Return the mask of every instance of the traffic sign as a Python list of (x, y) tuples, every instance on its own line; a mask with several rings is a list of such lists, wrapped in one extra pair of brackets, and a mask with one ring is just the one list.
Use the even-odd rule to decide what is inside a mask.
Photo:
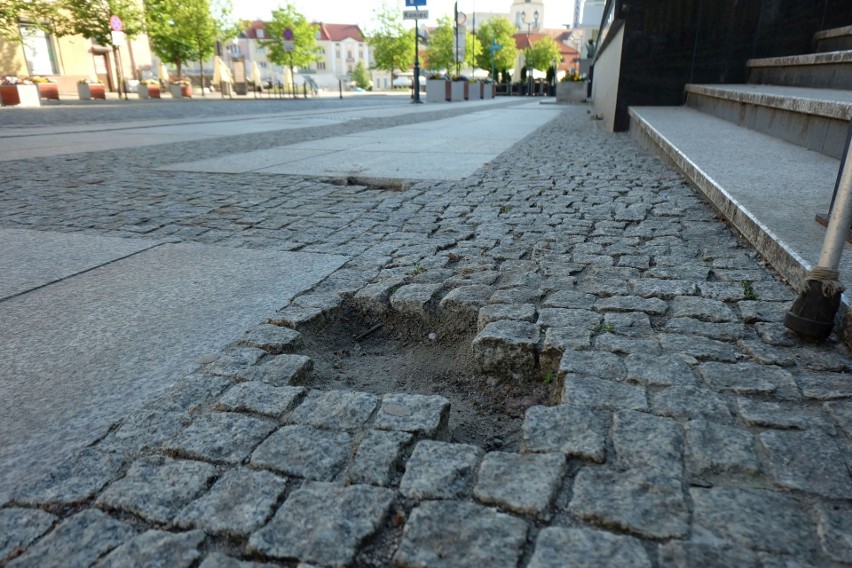
[(405, 0), (405, 6), (407, 7), (411, 7), (426, 6), (427, 4), (427, 0)]
[(291, 53), (295, 51), (295, 42), (292, 40), (285, 40), (281, 43), (283, 43), (283, 48), (284, 52)]
[(288, 28), (283, 31), (283, 39), (286, 41), (292, 41), (294, 38), (294, 34), (292, 30), (293, 29)]
[(123, 23), (121, 19), (116, 15), (112, 15), (110, 18), (110, 27), (112, 31), (119, 32), (123, 30)]
[(120, 47), (126, 45), (126, 37), (124, 33), (116, 31), (111, 31), (111, 44), (116, 47)]
[(428, 10), (412, 10), (408, 11), (403, 11), (403, 20), (411, 20), (428, 19), (429, 15)]

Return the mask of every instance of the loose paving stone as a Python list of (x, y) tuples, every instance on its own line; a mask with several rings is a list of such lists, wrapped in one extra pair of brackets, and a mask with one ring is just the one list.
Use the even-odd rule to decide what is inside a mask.
[(600, 468), (584, 467), (577, 475), (574, 482), (573, 496), (569, 508), (574, 515), (605, 527), (616, 527), (642, 537), (655, 539), (680, 538), (686, 535), (689, 530), (689, 514), (680, 481), (669, 477), (655, 476), (637, 472), (621, 473)]
[(547, 453), (558, 452), (566, 455), (603, 463), (606, 453), (606, 438), (608, 427), (607, 419), (608, 413), (586, 406), (565, 404), (553, 407), (534, 406), (527, 410), (522, 428), (522, 447), (526, 452)]
[(639, 412), (629, 411), (621, 411), (614, 414), (612, 433), (612, 441), (618, 463), (629, 469), (634, 469), (657, 475), (674, 478), (682, 478), (683, 466), (683, 436), (677, 423), (669, 418), (663, 418)]
[(849, 502), (831, 503), (818, 503), (814, 506), (818, 522), (818, 535), (821, 548), (833, 561), (849, 563), (852, 558), (852, 506)]
[(441, 290), (444, 284), (408, 284), (401, 287), (393, 293), (390, 299), (390, 303), (393, 309), (401, 314), (422, 317), (427, 316), (431, 314), (433, 300)]
[(342, 303), (342, 299), (340, 295), (336, 293), (312, 294), (309, 293), (298, 296), (292, 301), (292, 305), (304, 308), (315, 308), (320, 309), (325, 316), (338, 309)]
[(283, 326), (299, 330), (319, 325), (325, 320), (322, 308), (298, 306), (292, 305), (278, 311), (274, 316), (269, 318), (268, 323), (278, 326)]
[(557, 328), (551, 327), (546, 329), (544, 340), (539, 357), (540, 365), (541, 369), (557, 370), (563, 356), (566, 351), (577, 351), (591, 347), (591, 340), (593, 332), (580, 328)]
[(217, 410), (236, 412), (248, 412), (280, 418), (286, 412), (296, 405), (304, 396), (307, 392), (306, 388), (286, 386), (278, 387), (262, 382), (248, 382), (234, 385), (224, 393), (216, 404)]
[(472, 285), (459, 287), (452, 290), (440, 301), (439, 306), (442, 313), (452, 317), (459, 317), (465, 320), (476, 321), (479, 309), (487, 304), (489, 299), (493, 292), (493, 287), (485, 285)]
[(425, 440), (418, 443), (407, 463), (405, 472), (400, 483), (400, 492), (407, 497), (422, 499), (454, 499), (468, 497), (472, 490), (475, 473), (484, 453), (482, 449), (475, 446), (463, 444), (455, 444)]
[(320, 428), (335, 430), (354, 430), (362, 427), (366, 421), (370, 418), (378, 405), (379, 399), (372, 394), (360, 392), (336, 390), (330, 391), (321, 391), (311, 390), (301, 404), (291, 413), (290, 422), (297, 424), (304, 424)]
[(306, 425), (294, 425), (281, 428), (268, 437), (252, 454), (251, 464), (257, 467), (268, 468), (292, 476), (322, 481), (331, 481), (338, 474), (345, 464), (351, 451), (352, 437), (348, 433), (322, 430)]
[[(274, 568), (276, 565), (268, 563), (258, 563), (246, 561), (241, 561), (217, 552), (214, 552), (207, 556), (198, 568)], [(307, 565), (299, 565), (304, 566), (307, 568)]]
[(389, 486), (393, 481), (402, 462), (404, 448), (414, 439), (413, 435), (403, 432), (389, 432), (373, 430), (369, 432), (359, 445), (348, 473), (348, 478), (351, 483), (356, 483), (384, 486)]
[(207, 494), (184, 507), (175, 520), (176, 525), (183, 528), (201, 528), (209, 532), (234, 536), (244, 536), (261, 527), (272, 514), (279, 499), (287, 487), (286, 480), (266, 471), (256, 471), (241, 468), (228, 471), (219, 478)]
[(449, 400), (439, 395), (386, 394), (382, 398), (382, 402), (374, 422), (373, 427), (380, 430), (393, 430), (413, 433), (428, 438), (448, 435)]
[(238, 340), (238, 344), (244, 346), (257, 348), (273, 354), (291, 353), (301, 348), (303, 344), (301, 333), (286, 327), (277, 326), (270, 324), (262, 324), (248, 331)]
[(540, 337), (539, 327), (533, 323), (511, 320), (499, 320), (487, 324), (484, 329), (477, 334), (473, 341), (474, 357), (479, 368), (484, 372), (505, 375), (516, 373), (523, 375), (530, 374), (534, 371), (536, 362), (536, 350)]
[(709, 387), (718, 390), (729, 390), (739, 395), (760, 394), (774, 394), (777, 398), (794, 400), (800, 398), (798, 388), (791, 373), (782, 367), (762, 365), (751, 363), (728, 364), (712, 362), (701, 364), (697, 369)]
[(527, 568), (557, 568), (567, 566), (582, 568), (594, 568), (604, 566), (614, 566), (634, 568), (650, 568), (652, 564), (640, 541), (633, 537), (618, 535), (599, 530), (557, 527), (547, 527), (540, 532), (536, 541), (534, 553)]
[(852, 375), (845, 373), (804, 373), (797, 376), (796, 379), (805, 398), (819, 400), (828, 400), (852, 398)]
[(736, 341), (742, 339), (746, 334), (745, 326), (741, 323), (717, 323), (701, 321), (696, 319), (688, 318), (671, 318), (663, 327), (662, 331), (668, 334), (679, 335), (698, 335), (707, 337), (711, 339), (723, 341)]
[(780, 486), (792, 489), (797, 489), (831, 498), (844, 499), (852, 499), (852, 481), (847, 462), (850, 453), (834, 439), (816, 430), (809, 431), (768, 431), (760, 434), (759, 438), (768, 455), (771, 472), (776, 481)]
[(400, 287), (405, 284), (405, 277), (395, 277), (389, 279), (367, 285), (356, 293), (353, 299), (354, 305), (360, 310), (365, 312), (382, 313), (387, 310), (389, 303), (390, 296)]
[(752, 426), (758, 426), (781, 429), (822, 429), (832, 434), (835, 429), (832, 420), (825, 414), (817, 410), (802, 407), (794, 404), (756, 401), (745, 397), (741, 397), (736, 400), (740, 415), (746, 423)]
[(162, 445), (164, 451), (180, 456), (195, 459), (233, 464), (239, 463), (246, 459), (258, 444), (277, 426), (275, 422), (237, 413), (216, 412), (201, 416), (176, 436)]
[(150, 521), (162, 524), (170, 523), (180, 509), (206, 489), (209, 483), (216, 475), (216, 468), (209, 464), (197, 461), (177, 460), (160, 456), (153, 456), (140, 459), (133, 463), (125, 476), (111, 484), (96, 501), (96, 505), (130, 512)]
[(693, 296), (679, 296), (672, 299), (671, 304), (671, 310), (670, 314), (672, 318), (693, 318), (701, 321), (719, 323), (738, 321), (739, 318), (733, 312), (730, 307), (721, 301)]
[(114, 519), (99, 510), (87, 509), (70, 517), (21, 555), (8, 564), (9, 568), (20, 568), (36, 566), (49, 568), (53, 567), (60, 568), (70, 566), (90, 566), (100, 557), (135, 535), (134, 529), (129, 525)]
[(528, 304), (492, 304), (479, 308), (477, 326), (478, 331), (481, 331), (491, 322), (502, 320), (509, 320), (533, 322), (537, 316), (535, 305), (527, 303)]
[(182, 533), (172, 533), (155, 530), (150, 530), (137, 536), (115, 549), (95, 565), (98, 568), (119, 568), (139, 566), (167, 566), (177, 568), (190, 567), (201, 555), (199, 548), (205, 538), (204, 532), (199, 530)]
[(690, 488), (690, 494), (694, 503), (693, 522), (693, 531), (699, 534), (707, 534), (754, 550), (797, 555), (804, 555), (815, 546), (811, 531), (812, 523), (799, 501), (793, 495), (764, 490), (717, 487), (713, 488)]
[(721, 395), (712, 390), (693, 386), (673, 386), (653, 394), (651, 398), (651, 405), (655, 413), (676, 418), (704, 419), (727, 423), (732, 421), (733, 415), (729, 407), (728, 401)]
[(52, 471), (32, 484), (20, 488), (14, 494), (14, 501), (20, 504), (29, 505), (58, 504), (69, 505), (84, 502), (91, 498), (118, 475), (126, 460), (121, 455), (94, 449), (84, 449), (58, 466)]
[(665, 352), (686, 354), (702, 361), (736, 362), (738, 358), (737, 350), (730, 344), (707, 338), (676, 334), (661, 334), (659, 337), (662, 347)]
[(514, 568), (519, 561), (526, 538), (528, 527), (524, 521), (477, 504), (454, 501), (430, 501), (421, 503), (412, 512), (405, 526), (402, 541), (393, 558), (394, 565), (401, 568), (412, 568), (426, 566), (437, 568), (465, 568), (473, 566), (486, 566), (496, 568)]
[(301, 382), (309, 375), (313, 367), (312, 360), (304, 355), (288, 354), (283, 354), (268, 359), (260, 364), (244, 369), (237, 373), (236, 378), (247, 381), (258, 381), (270, 384), (274, 386), (284, 386)]
[(145, 449), (151, 449), (159, 447), (165, 441), (175, 436), (192, 421), (188, 412), (173, 412), (143, 409), (129, 417), (118, 429), (112, 432), (97, 445), (98, 449), (105, 451), (113, 451), (131, 453), (137, 453)]
[(26, 549), (31, 544), (49, 530), (58, 519), (53, 515), (38, 509), (11, 508), (7, 509), (0, 509), (0, 562), (17, 553)]
[(473, 496), (482, 503), (496, 505), (516, 513), (532, 515), (545, 520), (549, 518), (549, 511), (566, 471), (566, 457), (562, 454), (517, 454), (498, 452), (492, 452), (485, 455), (479, 470)]
[(565, 380), (562, 398), (562, 403), (583, 406), (588, 406), (612, 410), (630, 409), (635, 410), (648, 410), (645, 388), (637, 385), (584, 376), (569, 376)]
[(834, 401), (825, 403), (824, 406), (827, 411), (834, 419), (846, 435), (848, 437), (852, 438), (852, 400), (846, 401)]
[(254, 347), (238, 347), (225, 352), (219, 355), (216, 360), (206, 366), (205, 371), (211, 375), (222, 376), (229, 376), (234, 375), (256, 364), (267, 354), (264, 350)]
[(617, 355), (610, 353), (606, 353), (575, 351), (566, 351), (560, 361), (559, 372), (560, 377), (572, 374), (595, 377), (615, 381), (624, 379), (626, 375), (626, 369), (623, 359)]
[(686, 425), (686, 467), (690, 476), (701, 477), (710, 474), (735, 474), (756, 475), (760, 472), (754, 436), (747, 431), (705, 420), (691, 420)]
[(626, 378), (629, 382), (636, 383), (646, 386), (691, 386), (697, 384), (697, 379), (691, 366), (681, 357), (677, 355), (667, 355), (657, 356), (638, 353), (632, 353), (623, 360), (627, 370)]
[(714, 544), (694, 542), (671, 541), (658, 546), (658, 557), (661, 568), (689, 568), (693, 567), (712, 568), (727, 568), (733, 566), (740, 568), (766, 568), (759, 561), (759, 555), (749, 549), (733, 546), (725, 542)]
[(363, 485), (341, 486), (329, 483), (312, 482), (305, 485), (291, 494), (269, 523), (250, 537), (248, 548), (252, 551), (276, 558), (293, 559), (325, 565), (343, 566), (351, 564), (361, 543), (377, 530), (390, 509), (394, 496), (393, 490)]

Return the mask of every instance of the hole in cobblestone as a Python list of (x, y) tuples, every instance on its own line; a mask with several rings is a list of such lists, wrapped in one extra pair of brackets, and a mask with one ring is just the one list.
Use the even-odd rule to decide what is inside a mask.
[(384, 190), (389, 191), (405, 191), (410, 188), (411, 183), (402, 179), (392, 178), (386, 178), (363, 176), (349, 176), (345, 177), (321, 178), (321, 180), (333, 185), (346, 186), (361, 186), (368, 189)]
[(302, 330), (305, 343), (303, 353), (313, 360), (314, 368), (312, 376), (306, 379), (306, 386), (327, 390), (340, 389), (369, 392), (378, 395), (393, 393), (440, 395), (450, 400), (449, 441), (478, 445), (487, 450), (517, 451), (520, 444), (520, 431), (525, 411), (531, 406), (549, 404), (556, 388), (555, 381), (535, 380), (506, 381), (477, 372), (472, 349), (473, 330), (464, 331), (436, 322), (431, 326), (403, 318), (365, 319), (353, 310), (346, 310), (344, 314), (320, 327)]

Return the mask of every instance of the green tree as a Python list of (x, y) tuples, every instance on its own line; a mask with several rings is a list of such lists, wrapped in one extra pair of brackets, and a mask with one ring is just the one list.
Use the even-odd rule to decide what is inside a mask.
[(52, 22), (58, 18), (57, 4), (49, 0), (4, 0), (0, 9), (0, 38), (8, 41), (17, 42), (24, 41), (19, 28), (22, 24), (49, 32), (53, 31)]
[(181, 0), (145, 0), (145, 11), (147, 31), (153, 52), (163, 61), (174, 64), (177, 68), (178, 79), (182, 76), (182, 70), (183, 64), (191, 59), (194, 52), (190, 39), (183, 26), (185, 19), (181, 12)]
[(57, 12), (59, 16), (54, 22), (54, 34), (61, 36), (78, 34), (103, 46), (113, 46), (111, 33), (110, 18), (114, 15), (118, 16), (123, 22), (123, 31), (128, 38), (134, 38), (144, 31), (144, 15), (137, 3), (132, 0), (95, 0), (83, 2), (76, 0), (64, 0), (56, 3)]
[[(431, 34), (425, 55), (428, 61), (429, 68), (433, 70), (445, 69), (449, 71), (455, 71), (456, 67), (455, 24), (449, 16), (444, 16), (438, 20), (438, 28)], [(461, 65), (465, 67), (471, 67), (475, 66), (474, 53), (481, 54), (482, 50), (478, 40), (469, 30), (466, 34), (465, 54)]]
[(527, 65), (540, 71), (545, 71), (553, 65), (554, 58), (559, 62), (560, 54), (558, 46), (553, 38), (549, 36), (545, 36), (533, 43), (526, 53), (527, 61)]
[(392, 80), (396, 78), (395, 70), (406, 70), (412, 67), (415, 57), (415, 33), (413, 28), (407, 30), (403, 24), (400, 10), (385, 5), (375, 13), (378, 24), (377, 28), (367, 34), (367, 42), (371, 46), (373, 55), (375, 68), (388, 71), (392, 75)]
[[(268, 58), (276, 64), (289, 66), (292, 78), (295, 67), (306, 67), (320, 59), (316, 42), (316, 26), (310, 23), (293, 5), (288, 3), (286, 7), (273, 10), (272, 19), (266, 26), (266, 33), (269, 38), (276, 38), (260, 42), (268, 49)], [(283, 33), (288, 29), (292, 31), (294, 49), (286, 52), (283, 40)]]
[(370, 82), (370, 78), (366, 68), (365, 67), (363, 61), (358, 61), (352, 73), (351, 78), (355, 82), (356, 86), (363, 89), (368, 89)]
[[(514, 66), (518, 52), (514, 38), (515, 29), (512, 23), (506, 18), (495, 18), (485, 23), (478, 29), (476, 34), (481, 46), (477, 51), (476, 62), (478, 67), (489, 70), (504, 71)], [(492, 41), (503, 47), (493, 53), (493, 62), (490, 48)]]

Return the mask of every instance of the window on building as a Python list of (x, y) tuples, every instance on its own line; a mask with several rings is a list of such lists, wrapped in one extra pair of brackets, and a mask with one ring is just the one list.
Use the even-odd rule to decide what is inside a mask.
[(32, 75), (52, 75), (57, 73), (55, 58), (51, 36), (43, 31), (33, 27), (24, 25), (20, 27), (24, 51), (29, 73)]
[(264, 39), (265, 37), (265, 30), (261, 29), (257, 29), (256, 32), (256, 37), (259, 39)]
[(352, 63), (348, 63), (347, 66), (348, 73), (350, 73), (351, 74), (354, 70), (354, 66)]
[(264, 68), (264, 70), (267, 66), (267, 62), (263, 61), (259, 61), (261, 62), (258, 62), (259, 67)]
[(347, 49), (347, 60), (351, 60), (350, 61), (354, 59), (353, 56), (353, 52), (350, 48), (348, 51)]
[(321, 61), (316, 63), (317, 70), (322, 71), (326, 70), (326, 63)]
[(336, 58), (339, 59), (341, 58), (341, 51), (338, 47), (336, 50)]
[(266, 48), (261, 46), (258, 46), (256, 50), (256, 53), (259, 54), (265, 54), (266, 52)]

